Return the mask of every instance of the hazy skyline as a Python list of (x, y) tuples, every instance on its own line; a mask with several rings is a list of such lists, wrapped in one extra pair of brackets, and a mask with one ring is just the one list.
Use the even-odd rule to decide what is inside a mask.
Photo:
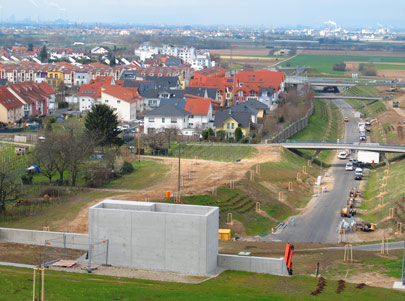
[(329, 21), (336, 22), (338, 26), (349, 27), (390, 27), (405, 28), (403, 21), (403, 12), (405, 8), (405, 2), (398, 0), (387, 0), (383, 2), (374, 0), (342, 0), (338, 1), (320, 0), (286, 0), (282, 1), (266, 0), (158, 0), (141, 1), (137, 0), (1, 0), (0, 3), (2, 20), (8, 20), (12, 14), (17, 21), (29, 18), (34, 21), (48, 21), (62, 18), (68, 20), (81, 23), (112, 23), (190, 25), (216, 25), (220, 24), (235, 25), (261, 25), (273, 27), (294, 26), (299, 25), (319, 27)]

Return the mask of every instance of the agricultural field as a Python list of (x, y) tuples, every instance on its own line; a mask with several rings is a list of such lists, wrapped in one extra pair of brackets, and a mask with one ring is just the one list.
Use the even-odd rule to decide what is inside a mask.
[[(256, 148), (249, 146), (222, 145), (208, 144), (190, 144), (188, 145), (181, 146), (180, 154), (181, 158), (190, 159), (197, 159), (218, 161), (225, 162), (233, 162), (237, 160), (253, 157), (256, 152)], [(174, 146), (170, 152), (170, 156), (174, 157), (178, 157), (178, 146)]]
[[(312, 68), (324, 74), (345, 76), (345, 71), (337, 71), (333, 70), (333, 65), (337, 63), (346, 62), (351, 62), (392, 63), (405, 63), (405, 57), (381, 56), (369, 56), (347, 55), (326, 55), (304, 54), (300, 54), (287, 62), (281, 63), (281, 66), (286, 66), (288, 63), (292, 66), (307, 66)], [(390, 67), (386, 69), (394, 69), (393, 65), (394, 66), (402, 66), (394, 70), (401, 70), (405, 67), (402, 65), (394, 65), (390, 64)]]

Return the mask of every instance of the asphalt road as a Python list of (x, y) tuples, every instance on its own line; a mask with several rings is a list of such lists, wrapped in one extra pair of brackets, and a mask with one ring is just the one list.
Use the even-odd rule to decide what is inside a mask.
[[(287, 226), (280, 234), (272, 235), (272, 238), (290, 242), (336, 243), (338, 242), (338, 235), (336, 231), (338, 224), (341, 219), (340, 214), (340, 210), (346, 203), (349, 191), (353, 187), (359, 187), (359, 182), (354, 180), (354, 172), (350, 171), (345, 171), (345, 165), (348, 160), (340, 160), (335, 162), (331, 168), (332, 175), (335, 179), (334, 183), (333, 190), (329, 192), (320, 195), (316, 205), (309, 211), (306, 214), (295, 217), (295, 226)], [(359, 118), (354, 117), (354, 111), (344, 100), (334, 100), (335, 103), (341, 110), (343, 117), (350, 117), (351, 121), (345, 123), (345, 142), (359, 142), (359, 136), (358, 125)]]

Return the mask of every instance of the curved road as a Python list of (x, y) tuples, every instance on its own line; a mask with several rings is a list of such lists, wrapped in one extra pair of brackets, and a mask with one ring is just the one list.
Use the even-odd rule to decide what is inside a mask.
[[(338, 224), (341, 219), (340, 214), (340, 210), (346, 203), (349, 191), (353, 187), (358, 187), (360, 182), (353, 180), (354, 174), (350, 171), (345, 171), (345, 165), (347, 160), (336, 161), (331, 168), (331, 173), (335, 180), (333, 190), (321, 195), (317, 201), (315, 206), (304, 215), (299, 215), (295, 217), (295, 226), (287, 226), (280, 234), (272, 235), (272, 238), (290, 242), (338, 243), (338, 236), (336, 230)], [(359, 133), (357, 125), (359, 121), (359, 118), (354, 117), (354, 110), (344, 101), (339, 99), (333, 101), (340, 109), (343, 116), (347, 116), (351, 118), (350, 122), (345, 123), (345, 142), (359, 142)]]

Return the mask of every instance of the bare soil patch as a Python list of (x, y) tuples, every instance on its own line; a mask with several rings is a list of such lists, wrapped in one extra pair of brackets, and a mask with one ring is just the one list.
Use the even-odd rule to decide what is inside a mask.
[[(231, 180), (238, 181), (245, 177), (247, 172), (253, 165), (270, 161), (277, 162), (281, 160), (281, 151), (280, 147), (263, 146), (257, 146), (258, 152), (253, 158), (244, 159), (240, 162), (223, 162), (202, 160), (186, 159), (181, 159), (181, 174), (184, 178), (184, 187), (181, 188), (181, 195), (196, 195), (209, 194), (214, 187), (225, 186), (229, 185)], [(165, 181), (156, 185), (152, 185), (146, 189), (136, 190), (129, 193), (120, 193), (113, 197), (116, 199), (134, 201), (158, 201), (164, 199), (166, 192), (173, 193), (177, 191), (178, 179), (178, 158), (163, 158), (163, 163), (169, 165), (171, 170), (169, 175)], [(81, 209), (77, 217), (69, 222), (68, 227), (71, 232), (80, 233), (88, 233), (88, 208), (102, 200), (98, 199), (90, 203)]]
[[(252, 55), (267, 56), (269, 52), (269, 49), (263, 48), (233, 48), (232, 50), (232, 54), (235, 55), (248, 55), (246, 56)], [(230, 55), (230, 49), (211, 49), (210, 52), (211, 54), (226, 55)]]

